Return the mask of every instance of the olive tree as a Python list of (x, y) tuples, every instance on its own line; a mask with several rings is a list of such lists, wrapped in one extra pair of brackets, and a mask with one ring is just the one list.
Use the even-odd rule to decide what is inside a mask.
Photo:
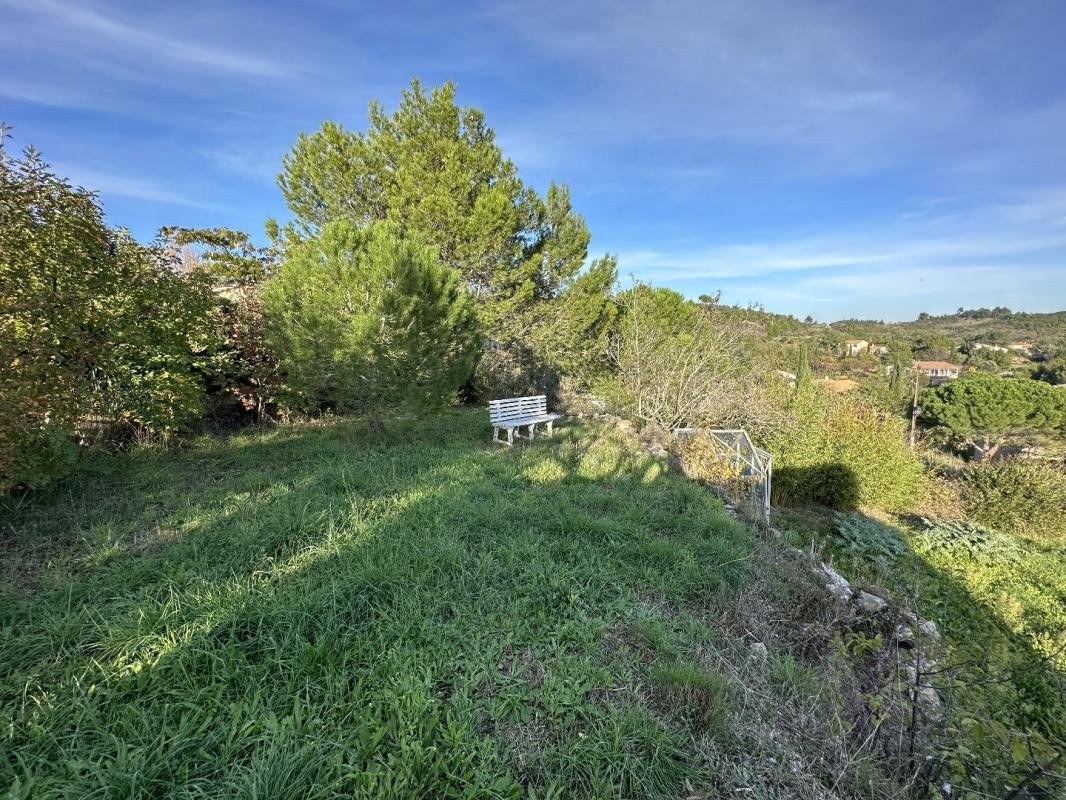
[(616, 334), (610, 349), (610, 357), (616, 369), (625, 411), (666, 431), (681, 426), (740, 424), (748, 419), (755, 387), (751, 328), (738, 319), (723, 320), (715, 304), (694, 304), (671, 290), (640, 284), (618, 296), (620, 312)]

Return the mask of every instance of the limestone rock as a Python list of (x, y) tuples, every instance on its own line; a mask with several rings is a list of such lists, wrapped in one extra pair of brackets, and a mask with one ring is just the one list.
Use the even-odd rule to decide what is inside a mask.
[(877, 595), (864, 591), (860, 591), (858, 597), (857, 601), (860, 607), (868, 614), (876, 614), (888, 607), (888, 601)]
[(823, 561), (820, 566), (821, 571), (826, 579), (826, 588), (834, 598), (841, 602), (847, 603), (851, 599), (853, 592), (852, 588), (849, 582), (834, 569)]

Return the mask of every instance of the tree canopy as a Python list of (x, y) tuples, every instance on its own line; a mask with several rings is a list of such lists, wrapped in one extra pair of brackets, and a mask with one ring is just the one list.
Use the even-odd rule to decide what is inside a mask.
[(1066, 393), (1044, 382), (1023, 378), (1006, 378), (986, 373), (971, 373), (963, 377), (923, 391), (921, 401), (922, 414), (927, 421), (947, 428), (953, 432), (968, 437), (977, 436), (994, 437), (1006, 434), (1057, 430), (1066, 425)]
[(203, 391), (201, 376), (208, 367), (218, 340), (213, 296), (199, 276), (178, 274), (164, 249), (140, 246), (125, 233), (107, 228), (96, 196), (58, 177), (31, 147), (22, 159), (0, 154), (0, 397), (0, 481), (41, 482), (69, 461), (70, 435), (89, 414), (154, 431), (172, 430), (200, 410)]
[(225, 227), (205, 228), (190, 228), (174, 226), (160, 228), (159, 235), (168, 246), (180, 250), (180, 258), (187, 268), (193, 270), (199, 269), (224, 282), (246, 285), (258, 283), (267, 277), (277, 258), (272, 249), (255, 245), (247, 233)]
[(325, 122), (317, 132), (301, 134), (285, 159), (278, 183), (294, 218), (288, 229), (293, 237), (312, 236), (333, 220), (344, 219), (359, 227), (376, 220), (389, 220), (437, 249), (443, 264), (457, 271), (481, 303), (482, 318), (494, 326), (533, 301), (553, 298), (584, 264), (590, 237), (585, 221), (573, 211), (567, 186), (551, 184), (543, 197), (520, 181), (514, 163), (504, 157), (481, 110), (456, 105), (454, 85), (449, 82), (428, 91), (415, 80), (391, 115), (378, 102), (371, 102), (366, 132), (350, 131), (337, 122)]
[(301, 394), (309, 405), (331, 407), (344, 411), (379, 411), (383, 407), (444, 402), (470, 378), (480, 346), (474, 304), (453, 270), (441, 263), (432, 247), (404, 236), (396, 223), (378, 222), (360, 226), (343, 219), (324, 224), (315, 235), (296, 243), (262, 291), (268, 338), (277, 352), (290, 387)]

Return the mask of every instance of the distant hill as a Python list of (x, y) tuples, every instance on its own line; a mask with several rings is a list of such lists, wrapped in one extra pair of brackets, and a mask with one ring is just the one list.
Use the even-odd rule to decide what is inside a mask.
[(829, 328), (844, 334), (873, 341), (877, 339), (908, 338), (935, 335), (952, 338), (958, 344), (970, 341), (1004, 344), (1014, 341), (1029, 341), (1045, 352), (1056, 352), (1066, 347), (1066, 311), (1043, 313), (1013, 312), (1008, 308), (961, 310), (952, 315), (921, 315), (917, 320), (895, 323), (885, 323), (880, 321), (848, 319), (831, 323)]

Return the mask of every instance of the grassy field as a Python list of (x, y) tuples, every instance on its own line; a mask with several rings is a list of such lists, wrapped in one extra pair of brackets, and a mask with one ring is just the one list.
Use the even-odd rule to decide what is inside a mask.
[(34, 497), (4, 500), (0, 513), (0, 788), (15, 797), (620, 797), (679, 796), (710, 791), (719, 778), (707, 764), (716, 742), (729, 740), (730, 681), (701, 656), (723, 636), (713, 623), (747, 579), (755, 536), (728, 516), (708, 493), (599, 432), (571, 424), (557, 437), (510, 450), (490, 445), (482, 413), (458, 411), (423, 421), (392, 421), (378, 434), (357, 420), (198, 440), (182, 450), (141, 450), (90, 459), (78, 476)]

